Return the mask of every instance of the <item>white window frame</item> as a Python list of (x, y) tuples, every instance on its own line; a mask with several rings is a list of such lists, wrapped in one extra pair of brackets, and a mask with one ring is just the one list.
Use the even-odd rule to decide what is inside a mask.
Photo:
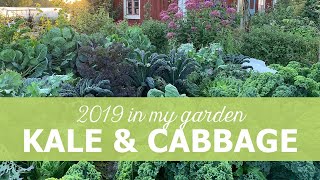
[(265, 12), (265, 7), (266, 9), (265, 5), (266, 7), (266, 0), (258, 0), (258, 11), (261, 12)]
[(184, 15), (186, 14), (186, 9), (185, 4), (186, 0), (178, 0), (178, 6), (180, 10), (181, 10)]
[[(126, 1), (128, 0), (123, 0), (123, 10), (124, 18), (126, 19), (130, 19), (137, 20), (141, 19), (141, 0), (137, 0), (139, 1), (139, 14), (137, 15), (127, 15), (127, 6)], [(135, 0), (131, 0), (133, 1)]]

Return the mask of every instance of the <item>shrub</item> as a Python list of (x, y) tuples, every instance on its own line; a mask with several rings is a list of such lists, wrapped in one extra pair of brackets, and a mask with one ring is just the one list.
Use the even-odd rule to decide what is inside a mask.
[(109, 14), (102, 8), (101, 8), (96, 11), (94, 11), (94, 13), (87, 10), (80, 12), (72, 18), (71, 24), (77, 31), (81, 33), (92, 34), (100, 32), (102, 32), (106, 35), (109, 35), (114, 33), (117, 31), (113, 19), (109, 18)]
[(141, 26), (143, 32), (150, 40), (152, 45), (156, 46), (157, 50), (157, 52), (163, 53), (167, 52), (168, 48), (168, 39), (166, 38), (166, 34), (165, 32), (167, 28), (166, 29), (166, 24), (163, 23), (159, 21), (153, 20), (147, 20), (149, 21), (144, 21)]
[(318, 50), (319, 42), (317, 38), (310, 37), (304, 36), (300, 34), (288, 31), (285, 31), (277, 26), (264, 25), (266, 26), (253, 28), (252, 31), (244, 35), (244, 43), (242, 49), (242, 53), (249, 56), (264, 60), (268, 63), (276, 63), (284, 65), (288, 64), (291, 61), (298, 61), (304, 63), (309, 64), (317, 62), (318, 58)]

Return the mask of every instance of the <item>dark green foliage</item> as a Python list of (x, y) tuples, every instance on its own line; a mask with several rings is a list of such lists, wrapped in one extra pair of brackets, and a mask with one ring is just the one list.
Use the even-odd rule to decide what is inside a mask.
[(66, 172), (70, 167), (73, 163), (72, 162), (62, 161), (63, 162), (57, 161), (34, 161), (36, 162), (32, 162), (32, 167), (34, 167), (34, 170), (28, 173), (27, 176), (29, 179), (42, 180), (53, 177), (56, 178), (60, 178), (64, 176)]
[(185, 85), (188, 74), (189, 75), (193, 72), (198, 68), (200, 67), (200, 64), (193, 59), (192, 58), (188, 58), (186, 54), (183, 52), (178, 52), (174, 50), (172, 50), (168, 56), (167, 56), (163, 59), (159, 59), (154, 67), (154, 75), (162, 77), (167, 83), (170, 83), (174, 85), (180, 90), (182, 90), (182, 93), (186, 92), (185, 91)]
[(150, 40), (152, 45), (156, 46), (157, 50), (157, 52), (166, 53), (168, 46), (168, 39), (166, 38), (166, 34), (165, 32), (167, 28), (166, 24), (163, 23), (159, 21), (153, 20), (146, 20), (148, 21), (144, 21), (141, 26), (143, 32)]
[(205, 161), (199, 162), (160, 162), (155, 161), (151, 162), (119, 162), (119, 169), (115, 179), (155, 179), (159, 180), (166, 179), (172, 179), (183, 180), (194, 179), (199, 180), (206, 179), (210, 180), (211, 179), (215, 179), (232, 180), (233, 178), (231, 165), (227, 162), (203, 162)]
[(268, 63), (271, 64), (275, 63), (279, 64), (286, 65), (291, 61), (297, 61), (308, 64), (312, 63), (317, 62), (318, 58), (317, 54), (318, 54), (319, 41), (314, 37), (307, 37), (290, 31), (286, 31), (276, 26), (265, 25), (258, 28), (253, 28), (250, 33), (244, 34), (244, 44), (242, 48), (242, 53), (249, 56), (264, 60)]
[(297, 88), (295, 86), (291, 85), (290, 86), (286, 85), (280, 85), (282, 86), (278, 86), (275, 90), (272, 95), (272, 97), (295, 97), (295, 96), (297, 93)]
[(268, 176), (268, 179), (297, 179), (301, 180), (308, 179), (316, 179), (316, 174), (319, 170), (315, 165), (316, 162), (297, 161), (295, 162), (273, 162), (272, 165), (270, 173)]
[(317, 0), (307, 0), (305, 4), (304, 10), (303, 13), (304, 16), (307, 17), (313, 21), (317, 24), (318, 24), (318, 25), (320, 29), (320, 2)]
[(268, 73), (259, 74), (257, 73), (253, 73), (245, 82), (243, 85), (244, 88), (243, 91), (246, 91), (246, 88), (255, 88), (257, 91), (260, 97), (271, 97), (273, 92), (279, 85), (283, 84), (283, 79), (280, 75), (276, 74)]
[(249, 62), (248, 58), (250, 58), (249, 56), (245, 56), (240, 54), (241, 55), (237, 55), (227, 54), (229, 55), (225, 55), (223, 58), (223, 59), (225, 63), (238, 64), (242, 64), (246, 62)]
[(124, 162), (119, 162), (118, 166), (118, 170), (116, 175), (116, 179), (122, 180), (133, 179), (133, 172), (134, 174), (133, 166), (134, 162), (128, 161), (122, 161)]
[(91, 180), (100, 180), (101, 176), (101, 173), (96, 170), (94, 165), (88, 162), (81, 161), (76, 164), (70, 167), (66, 174), (62, 179), (74, 179)]
[(127, 59), (134, 67), (135, 74), (134, 79), (136, 81), (136, 85), (138, 88), (137, 96), (145, 96), (148, 90), (156, 87), (155, 86), (155, 85), (153, 77), (154, 73), (154, 67), (157, 66), (157, 62), (162, 59), (166, 57), (165, 55), (159, 55), (155, 53), (151, 54), (150, 52), (146, 52), (143, 50), (136, 49), (135, 51), (134, 58), (130, 59)]
[(117, 173), (118, 167), (118, 162), (114, 161), (98, 161), (93, 163), (98, 171), (100, 172), (103, 180), (114, 180), (115, 178), (115, 174)]
[(204, 95), (208, 97), (237, 97), (239, 93), (240, 93), (242, 89), (243, 83), (241, 80), (231, 77), (227, 78), (223, 77), (217, 77), (209, 84), (208, 85), (208, 90), (207, 88), (204, 92)]
[(59, 92), (61, 97), (109, 97), (114, 96), (113, 92), (111, 90), (110, 81), (106, 80), (96, 81), (98, 80), (90, 79), (81, 79), (77, 84), (75, 87), (69, 84), (66, 84), (62, 86), (62, 88)]

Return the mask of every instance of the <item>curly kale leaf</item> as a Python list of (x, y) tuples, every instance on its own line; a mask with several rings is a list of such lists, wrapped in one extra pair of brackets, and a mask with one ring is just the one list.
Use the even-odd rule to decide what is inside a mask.
[(241, 64), (246, 63), (244, 62), (250, 63), (250, 60), (247, 59), (251, 57), (247, 56), (245, 56), (241, 54), (240, 55), (236, 55), (228, 54), (229, 55), (225, 55), (223, 58), (223, 59), (225, 63), (236, 64)]
[(33, 166), (27, 167), (29, 168), (24, 168), (18, 165), (14, 162), (10, 161), (3, 161), (0, 165), (0, 179), (9, 179), (20, 180), (24, 179), (20, 176), (24, 173), (30, 172), (33, 168)]
[(315, 179), (318, 170), (313, 162), (303, 161), (297, 161), (293, 162), (273, 162), (272, 165), (270, 173), (268, 176), (268, 179)]
[(298, 89), (298, 91), (301, 96), (310, 97), (318, 97), (320, 96), (319, 83), (318, 83), (312, 79), (302, 76), (297, 76), (293, 79), (295, 80), (294, 84)]
[(282, 86), (278, 86), (275, 90), (272, 95), (272, 97), (296, 97), (297, 95), (297, 88), (295, 86), (291, 85), (287, 86), (289, 85), (280, 85)]
[(80, 48), (78, 57), (76, 65), (77, 71), (80, 76), (87, 79), (95, 79), (95, 81), (109, 80), (110, 84), (115, 96), (119, 97), (132, 96), (137, 96), (138, 88), (134, 79), (135, 74), (135, 70), (133, 65), (125, 61), (128, 56), (130, 49), (126, 48), (123, 44), (117, 43), (113, 43), (106, 48), (100, 47), (94, 48), (86, 46)]
[(69, 84), (64, 84), (59, 92), (61, 97), (110, 97), (114, 96), (113, 92), (111, 90), (111, 86), (110, 81), (106, 80), (88, 79), (81, 79), (77, 84), (75, 87)]
[(284, 80), (282, 76), (278, 74), (266, 73), (260, 73), (262, 74), (257, 73), (253, 73), (245, 82), (243, 85), (243, 91), (251, 91), (255, 88), (259, 95), (259, 96), (264, 97), (271, 97), (273, 93), (277, 88), (279, 86), (284, 84)]
[(96, 170), (94, 165), (88, 162), (81, 161), (69, 168), (69, 169), (66, 173), (66, 175), (61, 179), (64, 180), (70, 179), (75, 180), (96, 180), (100, 180), (101, 178), (101, 173)]
[(241, 80), (231, 77), (226, 78), (224, 77), (218, 77), (208, 85), (208, 86), (205, 90), (204, 94), (207, 96), (212, 97), (237, 97), (241, 91), (243, 83)]
[(308, 74), (308, 78), (310, 78), (316, 81), (316, 82), (320, 82), (320, 63), (315, 63), (317, 64), (313, 64), (310, 70), (310, 74)]
[(81, 77), (86, 78), (92, 78), (96, 77), (99, 72), (103, 71), (103, 69), (107, 64), (108, 61), (110, 61), (107, 55), (107, 53), (106, 49), (101, 47), (93, 48), (89, 46), (79, 47), (78, 56), (76, 62), (76, 67), (77, 71)]

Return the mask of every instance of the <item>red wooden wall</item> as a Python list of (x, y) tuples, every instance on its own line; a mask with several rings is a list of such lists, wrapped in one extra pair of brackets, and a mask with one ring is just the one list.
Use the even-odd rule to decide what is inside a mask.
[[(169, 0), (148, 0), (150, 1), (152, 6), (151, 9), (151, 15), (152, 19), (155, 19), (160, 20), (160, 12), (164, 10), (167, 10), (169, 4)], [(149, 1), (147, 0), (140, 0), (140, 10), (141, 8), (140, 14), (141, 12), (140, 19), (138, 20), (128, 20), (129, 22), (129, 24), (141, 23), (144, 19), (145, 13), (144, 5)], [(115, 7), (120, 6), (121, 12), (120, 16), (121, 18), (116, 20), (123, 20), (123, 6), (124, 0), (114, 0), (114, 3)], [(228, 5), (231, 6), (235, 7), (237, 4), (238, 0), (226, 0)], [(274, 0), (266, 0), (265, 9), (272, 7), (272, 1)], [(257, 13), (258, 11), (258, 1), (260, 0), (256, 0), (256, 2), (255, 7)]]
[[(151, 14), (152, 19), (156, 19), (160, 20), (160, 12), (163, 10), (167, 10), (169, 3), (169, 1), (167, 0), (149, 0), (151, 3), (151, 11), (150, 16)], [(140, 16), (140, 20), (128, 20), (129, 22), (129, 24), (141, 23), (144, 19), (145, 13), (144, 5), (149, 1), (147, 0), (140, 0), (140, 11), (141, 15)], [(114, 0), (114, 3), (115, 7), (120, 6), (118, 5), (122, 6), (119, 8), (122, 10), (120, 16), (121, 18), (117, 20), (123, 20), (123, 0)]]

